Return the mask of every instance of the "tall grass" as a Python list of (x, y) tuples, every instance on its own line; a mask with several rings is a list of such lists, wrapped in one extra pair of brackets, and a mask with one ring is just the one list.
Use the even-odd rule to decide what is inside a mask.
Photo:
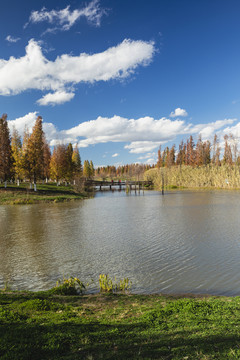
[(145, 174), (145, 180), (152, 180), (156, 189), (162, 189), (162, 181), (164, 177), (164, 184), (165, 188), (183, 187), (186, 188), (211, 188), (234, 189), (240, 189), (240, 168), (237, 166), (231, 166), (227, 165), (219, 166), (210, 166), (212, 165), (197, 167), (185, 166), (173, 166), (169, 168), (152, 169), (148, 170)]

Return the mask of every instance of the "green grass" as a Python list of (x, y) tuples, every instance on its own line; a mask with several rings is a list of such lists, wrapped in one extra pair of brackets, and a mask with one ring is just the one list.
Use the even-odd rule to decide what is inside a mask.
[(162, 359), (240, 359), (240, 298), (214, 297), (188, 297), (188, 298), (154, 295), (101, 294), (93, 295), (71, 296), (54, 295), (51, 291), (35, 293), (5, 292), (1, 291), (0, 296), (0, 360), (9, 359), (13, 360), (38, 359)]
[(29, 184), (23, 183), (19, 187), (14, 184), (8, 184), (6, 190), (3, 185), (4, 184), (0, 184), (0, 204), (28, 204), (50, 202), (61, 202), (75, 200), (84, 198), (87, 194), (78, 193), (70, 186), (58, 186), (54, 183), (44, 184), (37, 184), (37, 192), (29, 189)]

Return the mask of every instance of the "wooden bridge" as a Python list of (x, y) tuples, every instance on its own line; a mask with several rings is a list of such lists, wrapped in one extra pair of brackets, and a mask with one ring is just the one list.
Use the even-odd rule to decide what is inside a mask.
[(85, 185), (88, 187), (92, 187), (97, 188), (100, 190), (104, 189), (109, 188), (109, 190), (116, 188), (120, 190), (123, 188), (130, 190), (137, 190), (144, 189), (144, 187), (150, 187), (153, 185), (152, 181), (129, 181), (125, 180), (121, 181), (122, 180), (117, 181), (111, 180), (113, 181), (95, 180), (86, 180)]

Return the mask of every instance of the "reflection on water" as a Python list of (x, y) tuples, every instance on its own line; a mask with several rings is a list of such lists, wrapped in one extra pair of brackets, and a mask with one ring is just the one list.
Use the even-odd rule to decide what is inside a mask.
[(49, 288), (64, 275), (75, 275), (86, 281), (92, 278), (97, 281), (99, 273), (106, 273), (113, 277), (129, 277), (133, 283), (132, 291), (145, 293), (162, 292), (170, 293), (177, 292), (209, 293), (216, 294), (235, 295), (240, 294), (240, 224), (239, 220), (240, 206), (240, 192), (213, 191), (205, 192), (184, 192), (169, 192), (163, 196), (158, 192), (133, 193), (127, 195), (123, 192), (110, 192), (98, 193), (95, 198), (72, 203), (16, 206), (0, 206), (0, 288), (7, 278), (15, 288), (36, 290)]

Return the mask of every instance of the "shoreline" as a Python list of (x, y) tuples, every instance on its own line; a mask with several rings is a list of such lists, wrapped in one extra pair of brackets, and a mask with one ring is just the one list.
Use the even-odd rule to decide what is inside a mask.
[(75, 191), (73, 187), (69, 186), (55, 186), (57, 185), (52, 183), (48, 184), (38, 184), (36, 193), (33, 189), (29, 189), (29, 184), (23, 183), (18, 187), (9, 183), (6, 189), (2, 185), (0, 188), (0, 205), (23, 205), (47, 203), (55, 203), (72, 201), (85, 199), (90, 197), (90, 193), (84, 191), (80, 193), (80, 192)]
[[(78, 193), (71, 190), (64, 189), (64, 191), (58, 191), (58, 189), (52, 190), (48, 192), (40, 189), (35, 192), (31, 189), (21, 189), (10, 187), (6, 189), (0, 186), (0, 205), (22, 205), (56, 203), (68, 202), (73, 201), (87, 199), (92, 197), (94, 193), (100, 192), (99, 191), (85, 192)], [(230, 188), (208, 187), (174, 187), (170, 186), (164, 188), (164, 195), (168, 193), (172, 193), (181, 191), (184, 192), (206, 192), (215, 191), (219, 192), (223, 191), (232, 192), (239, 192), (240, 188)], [(163, 190), (156, 188), (151, 189), (146, 189), (143, 191), (155, 191), (159, 193)]]

